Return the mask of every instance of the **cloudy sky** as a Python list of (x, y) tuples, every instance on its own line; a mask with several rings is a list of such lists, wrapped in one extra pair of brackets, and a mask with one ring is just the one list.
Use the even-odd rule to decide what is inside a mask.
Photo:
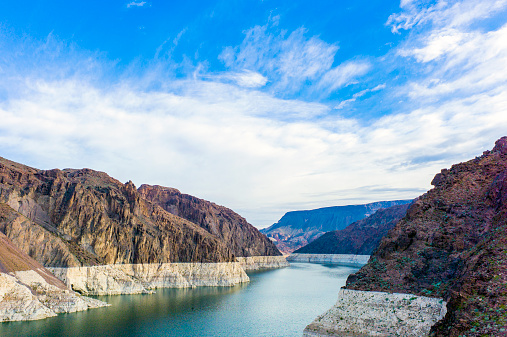
[(234, 209), (259, 228), (276, 222), (286, 211), (386, 200), (413, 198), (429, 190), (432, 177), (441, 169), (481, 154), (507, 132), (507, 0), (422, 1), (410, 0), (276, 1), (4, 1), (0, 3), (0, 156), (42, 169), (86, 167), (106, 172), (121, 181), (165, 185)]

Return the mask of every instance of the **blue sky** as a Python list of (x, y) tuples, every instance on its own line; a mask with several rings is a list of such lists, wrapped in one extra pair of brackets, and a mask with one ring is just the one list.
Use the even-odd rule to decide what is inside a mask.
[(467, 1), (271, 1), (90, 1), (0, 2), (0, 156), (43, 169), (88, 167), (106, 172), (121, 181), (166, 185), (232, 208), (260, 228), (276, 222), (286, 211), (384, 200), (416, 197), (430, 188), (431, 177), (442, 168), (473, 157), (492, 147), (495, 140), (507, 133), (507, 0)]

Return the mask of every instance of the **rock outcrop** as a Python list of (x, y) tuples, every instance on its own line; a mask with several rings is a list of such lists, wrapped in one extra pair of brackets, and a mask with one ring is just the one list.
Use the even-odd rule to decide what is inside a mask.
[(384, 209), (379, 209), (373, 214), (365, 218), (351, 224), (344, 229), (325, 233), (314, 241), (293, 252), (299, 254), (341, 254), (370, 255), (378, 245), (380, 241), (387, 233), (391, 229), (396, 225), (396, 223), (404, 217), (410, 204), (404, 204), (402, 205), (397, 205)]
[(4, 234), (0, 232), (0, 322), (26, 320), (36, 320), (54, 316), (59, 313), (68, 313), (106, 306), (104, 302), (82, 296), (68, 289), (64, 284), (41, 265), (17, 248)]
[(347, 280), (347, 289), (370, 291), (395, 292), (442, 298), (448, 302), (445, 318), (432, 327), (431, 336), (503, 336), (507, 328), (507, 201), (507, 136), (497, 141), (492, 151), (486, 151), (482, 156), (441, 171), (432, 181), (434, 188), (422, 196), (410, 206), (406, 216), (383, 239), (367, 265)]
[(446, 304), (442, 299), (404, 294), (352, 290), (342, 289), (339, 293), (337, 303), (328, 311), (317, 318), (304, 329), (303, 337), (332, 336), (367, 336), (386, 337), (395, 336), (414, 337), (427, 336), (432, 326), (446, 315)]
[(256, 228), (250, 224), (242, 217), (230, 209), (202, 199), (186, 194), (180, 193), (177, 189), (159, 186), (141, 185), (138, 191), (141, 196), (147, 200), (161, 207), (168, 212), (185, 219), (199, 226), (222, 240), (229, 249), (237, 256), (243, 257), (254, 256), (277, 256), (281, 254), (274, 244)]
[(267, 228), (260, 230), (274, 241), (278, 249), (285, 254), (289, 254), (302, 247), (310, 243), (325, 233), (330, 231), (341, 230), (354, 222), (364, 218), (372, 214), (379, 209), (408, 203), (413, 200), (399, 200), (395, 201), (383, 201), (361, 205), (337, 206), (304, 211), (295, 211), (286, 213), (278, 222)]

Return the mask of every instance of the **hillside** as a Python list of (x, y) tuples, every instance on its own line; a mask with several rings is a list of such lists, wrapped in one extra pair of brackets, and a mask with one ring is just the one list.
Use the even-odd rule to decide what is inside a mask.
[(311, 210), (287, 212), (278, 222), (267, 228), (260, 230), (274, 241), (278, 249), (284, 253), (288, 254), (310, 243), (322, 235), (326, 232), (343, 229), (353, 222), (364, 218), (372, 214), (379, 209), (408, 203), (412, 200), (398, 200), (394, 201), (383, 201), (360, 205), (337, 206), (322, 208)]
[(405, 204), (401, 205), (397, 205), (384, 209), (379, 209), (373, 214), (365, 218), (351, 224), (344, 229), (325, 233), (314, 241), (303, 247), (293, 252), (295, 253), (308, 254), (345, 254), (370, 255), (378, 245), (383, 236), (396, 225), (396, 223), (404, 217), (410, 204)]
[(474, 159), (442, 170), (432, 181), (434, 188), (422, 196), (410, 206), (406, 216), (383, 239), (367, 265), (346, 280), (348, 289), (405, 293), (435, 297), (441, 297), (448, 302), (446, 317), (432, 328), (432, 334), (436, 336), (498, 336), (505, 335), (507, 324), (507, 213), (507, 136), (497, 141), (493, 149)]
[(276, 256), (281, 254), (273, 243), (242, 217), (230, 209), (202, 199), (186, 194), (182, 194), (176, 189), (159, 186), (141, 185), (138, 190), (139, 194), (145, 199), (161, 207), (168, 212), (185, 219), (200, 226), (208, 232), (220, 238), (233, 253), (237, 256)]

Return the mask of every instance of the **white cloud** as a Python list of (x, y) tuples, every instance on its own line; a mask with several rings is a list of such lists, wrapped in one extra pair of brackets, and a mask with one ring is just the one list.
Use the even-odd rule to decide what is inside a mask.
[(134, 7), (142, 7), (147, 4), (145, 1), (138, 2), (132, 1), (134, 2), (131, 2), (127, 4), (127, 8)]
[(290, 33), (286, 31), (274, 30), (271, 25), (267, 24), (263, 26), (257, 26), (245, 31), (245, 38), (239, 46), (224, 48), (219, 58), (229, 69), (234, 70), (247, 69), (261, 74), (270, 78), (270, 87), (273, 92), (284, 95), (296, 93), (307, 89), (311, 91), (320, 90), (327, 94), (356, 80), (360, 75), (364, 75), (369, 68), (368, 61), (357, 62), (350, 61), (336, 67), (332, 67), (339, 46), (327, 43), (315, 36), (307, 38), (307, 29), (300, 28)]
[(360, 76), (366, 74), (371, 67), (369, 63), (364, 61), (362, 62), (351, 61), (340, 65), (336, 67), (331, 69), (322, 77), (317, 86), (316, 90), (329, 94), (330, 93), (337, 89), (352, 83)]
[(264, 86), (268, 81), (268, 79), (259, 73), (247, 70), (239, 72), (228, 72), (223, 74), (215, 75), (204, 75), (203, 78), (207, 78), (212, 80), (221, 81), (231, 81), (235, 83), (241, 87), (250, 88), (259, 88)]
[[(45, 168), (88, 167), (105, 171), (122, 181), (133, 179), (136, 184), (149, 183), (166, 185), (232, 207), (257, 225), (268, 225), (290, 209), (413, 197), (429, 186), (433, 174), (451, 163), (469, 158), (492, 146), (494, 139), (502, 134), (507, 127), (507, 98), (503, 87), (494, 95), (479, 95), (462, 100), (381, 118), (368, 125), (355, 120), (331, 117), (327, 105), (274, 98), (267, 94), (240, 89), (233, 85), (199, 80), (175, 81), (172, 86), (179, 94), (168, 91), (147, 92), (126, 85), (106, 90), (76, 79), (54, 82), (28, 79), (19, 85), (25, 86), (23, 95), (0, 104), (0, 150), (9, 158)], [(278, 114), (298, 116), (297, 120), (279, 120)], [(317, 120), (308, 117), (328, 116)]]
[(443, 27), (452, 28), (456, 28), (464, 26), (481, 19), (486, 19), (494, 15), (503, 10), (507, 7), (507, 0), (486, 0), (482, 1), (470, 0), (448, 0), (450, 1), (439, 0), (434, 4), (426, 6), (427, 1), (421, 0), (416, 0), (408, 1), (402, 0), (399, 5), (403, 9), (400, 13), (392, 14), (389, 18), (386, 24), (391, 26), (391, 30), (396, 33), (403, 29), (406, 30), (418, 25), (432, 24), (436, 28)]

